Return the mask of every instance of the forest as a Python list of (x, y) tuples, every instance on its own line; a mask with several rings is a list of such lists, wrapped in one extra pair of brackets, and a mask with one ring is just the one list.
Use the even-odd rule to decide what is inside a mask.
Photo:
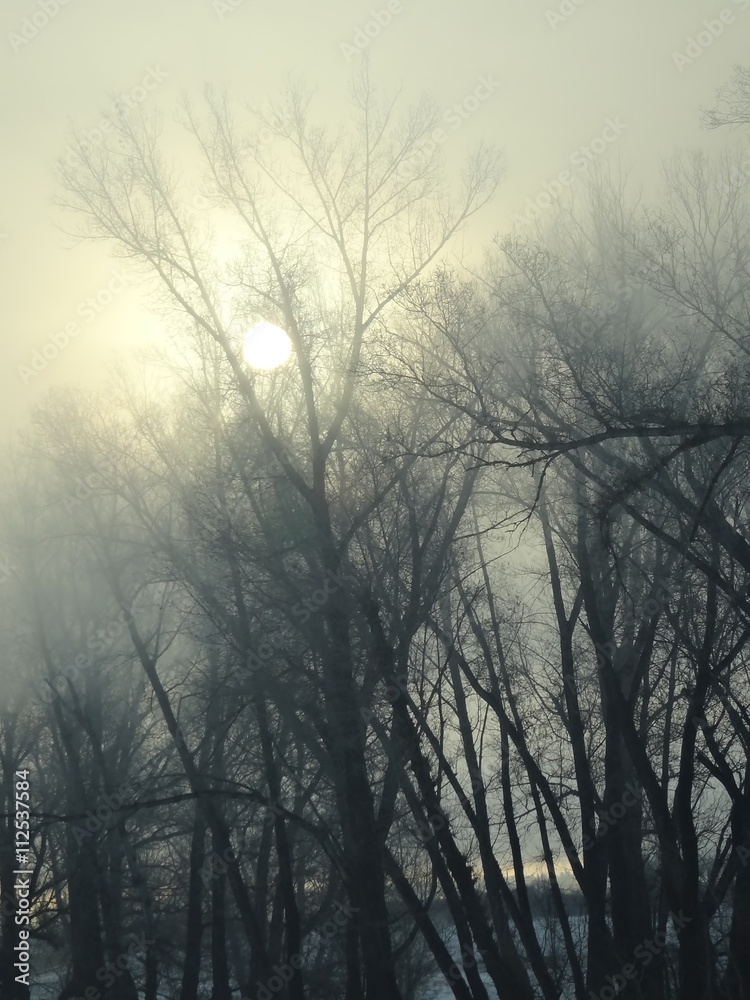
[[(440, 118), (427, 100), (409, 109), (355, 75), (349, 119), (338, 133), (318, 123), (314, 102), (293, 86), (260, 114), (209, 90), (169, 124), (140, 109), (121, 113), (98, 146), (75, 134), (58, 170), (60, 218), (80, 239), (103, 241), (126, 280), (147, 294), (174, 346), (145, 364), (114, 370), (107, 393), (53, 389), (4, 458), (0, 491), (1, 623), (0, 996), (4, 1000), (607, 1000), (747, 1000), (750, 996), (750, 272), (750, 69), (737, 66), (702, 117), (713, 150), (675, 154), (654, 197), (637, 193), (623, 168), (592, 164), (555, 206), (462, 259), (461, 236), (487, 216), (504, 171), (502, 154), (485, 145), (454, 171), (432, 137)], [(284, 364), (252, 367), (242, 355), (242, 334), (259, 319), (285, 330), (292, 352)], [(172, 129), (191, 156), (169, 154)]]

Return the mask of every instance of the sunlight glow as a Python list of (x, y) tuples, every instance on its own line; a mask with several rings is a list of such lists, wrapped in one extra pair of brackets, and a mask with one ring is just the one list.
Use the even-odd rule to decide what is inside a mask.
[(271, 370), (285, 363), (291, 354), (292, 346), (290, 338), (284, 330), (266, 321), (261, 321), (248, 330), (243, 339), (243, 355), (247, 363), (253, 368), (260, 370)]

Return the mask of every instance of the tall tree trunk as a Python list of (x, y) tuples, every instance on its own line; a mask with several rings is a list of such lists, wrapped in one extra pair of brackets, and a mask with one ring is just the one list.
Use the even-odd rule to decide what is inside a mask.
[(641, 982), (625, 979), (620, 972), (621, 967), (631, 963), (637, 947), (651, 936), (651, 923), (644, 864), (641, 847), (642, 836), (640, 803), (626, 807), (628, 789), (633, 787), (636, 771), (625, 744), (624, 727), (633, 728), (636, 668), (632, 651), (620, 651), (614, 639), (614, 618), (617, 599), (615, 585), (605, 585), (606, 556), (597, 527), (587, 518), (586, 497), (580, 488), (577, 530), (577, 551), (583, 599), (590, 632), (597, 654), (603, 718), (605, 726), (605, 786), (603, 804), (605, 816), (602, 840), (608, 865), (611, 892), (612, 930), (617, 965), (606, 970), (605, 978), (587, 982), (588, 989), (598, 992), (605, 986), (607, 977), (618, 975), (623, 981), (620, 988), (631, 1000), (660, 1000), (662, 993), (661, 961), (652, 962), (643, 970)]
[[(564, 703), (567, 711), (565, 722), (570, 738), (580, 805), (580, 818), (583, 837), (583, 878), (581, 887), (588, 909), (585, 983), (590, 991), (597, 989), (610, 969), (612, 958), (612, 941), (607, 922), (607, 871), (605, 853), (602, 843), (592, 836), (596, 820), (596, 791), (591, 772), (585, 732), (578, 696), (573, 645), (573, 625), (580, 611), (580, 597), (577, 598), (575, 612), (568, 616), (565, 607), (559, 566), (545, 500), (539, 503), (539, 514), (542, 525), (558, 631)], [(485, 568), (484, 577), (489, 588), (489, 577)], [(579, 980), (577, 984), (580, 993), (581, 985)]]
[(68, 894), (70, 921), (70, 938), (72, 973), (60, 995), (60, 1000), (70, 1000), (83, 996), (93, 988), (99, 993), (111, 981), (115, 981), (114, 975), (102, 978), (105, 961), (97, 888), (98, 884), (97, 855), (90, 837), (79, 846), (75, 843), (74, 830), (69, 825), (67, 830), (68, 884)]
[(158, 982), (158, 956), (156, 934), (156, 923), (153, 898), (144, 872), (138, 860), (135, 849), (128, 839), (128, 834), (123, 822), (118, 830), (130, 871), (133, 885), (142, 907), (145, 944), (144, 971), (144, 1000), (157, 1000)]
[[(291, 971), (287, 986), (290, 1000), (304, 1000), (304, 990), (302, 968), (297, 968), (296, 960), (301, 954), (301, 925), (295, 892), (293, 858), (285, 817), (278, 808), (274, 813), (273, 825), (277, 858), (279, 869), (279, 887), (284, 903), (286, 950), (285, 961)], [(255, 704), (270, 800), (274, 806), (281, 806), (281, 781), (275, 756), (265, 703), (261, 694)]]
[(744, 786), (740, 797), (734, 803), (732, 813), (732, 837), (733, 847), (739, 862), (734, 884), (725, 987), (725, 993), (729, 1000), (750, 1000), (750, 763), (745, 768)]
[(180, 1000), (197, 1000), (199, 987), (202, 952), (203, 922), (203, 868), (205, 856), (205, 835), (206, 825), (205, 818), (198, 802), (196, 801), (190, 845), (185, 945), (185, 954), (180, 995)]
[(211, 1000), (231, 1000), (232, 994), (229, 977), (226, 924), (226, 876), (222, 871), (214, 874), (212, 882), (211, 901), (211, 949), (212, 971), (212, 991)]
[[(122, 935), (122, 929), (123, 855), (116, 830), (111, 830), (102, 845), (101, 853), (102, 861), (99, 866), (99, 892), (107, 958), (110, 963), (116, 964), (126, 952)], [(107, 994), (109, 1000), (138, 1000), (138, 994), (129, 965), (123, 969), (121, 961), (116, 967), (118, 973)]]
[[(395, 973), (385, 893), (384, 863), (381, 839), (376, 819), (374, 799), (367, 770), (364, 728), (353, 678), (351, 640), (344, 592), (342, 588), (332, 592), (322, 613), (326, 615), (328, 630), (328, 647), (323, 666), (324, 688), (337, 802), (341, 819), (344, 861), (350, 897), (355, 910), (362, 951), (367, 1000), (402, 1000)], [(327, 544), (323, 545), (326, 571), (336, 575), (342, 568), (330, 535), (330, 527), (325, 509), (321, 516)]]
[(344, 1000), (364, 1000), (364, 996), (362, 984), (362, 974), (360, 956), (360, 945), (356, 921), (348, 920), (345, 930), (346, 984)]

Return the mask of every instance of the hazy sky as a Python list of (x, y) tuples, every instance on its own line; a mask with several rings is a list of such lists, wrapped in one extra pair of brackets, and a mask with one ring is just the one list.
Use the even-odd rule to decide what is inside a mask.
[[(317, 91), (321, 105), (342, 114), (347, 85), (360, 55), (351, 49), (357, 35), (387, 3), (304, 2), (293, 0), (262, 4), (255, 0), (129, 0), (120, 4), (109, 0), (3, 0), (0, 75), (3, 131), (0, 192), (0, 281), (3, 320), (0, 413), (6, 427), (23, 424), (30, 405), (56, 383), (94, 383), (117, 350), (126, 355), (153, 338), (156, 319), (143, 309), (137, 288), (122, 289), (112, 271), (117, 265), (100, 245), (76, 245), (60, 231), (61, 214), (50, 204), (56, 190), (52, 164), (65, 150), (68, 122), (93, 129), (119, 94), (160, 106), (170, 116), (183, 92), (197, 96), (208, 81), (256, 104), (280, 88), (292, 70)], [(699, 129), (699, 107), (708, 105), (736, 62), (749, 61), (750, 0), (675, 0), (614, 2), (610, 0), (466, 0), (462, 3), (390, 0), (391, 18), (367, 45), (374, 81), (386, 88), (403, 87), (405, 102), (427, 93), (446, 111), (473, 94), (484, 77), (493, 91), (459, 127), (447, 126), (446, 156), (460, 155), (483, 137), (501, 146), (507, 159), (507, 179), (472, 239), (509, 229), (515, 216), (570, 164), (579, 147), (596, 143), (611, 120), (602, 157), (620, 157), (651, 187), (665, 158), (681, 147), (719, 145), (719, 136)], [(81, 332), (40, 374), (25, 381), (17, 369), (72, 320)], [(692, 60), (675, 60), (675, 53), (685, 53), (693, 36)], [(100, 296), (94, 312), (85, 307), (90, 296)]]

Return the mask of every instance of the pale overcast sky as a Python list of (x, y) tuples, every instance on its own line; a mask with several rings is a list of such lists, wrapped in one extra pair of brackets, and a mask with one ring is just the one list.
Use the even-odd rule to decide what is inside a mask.
[[(3, 140), (0, 183), (0, 288), (3, 302), (0, 413), (6, 427), (20, 427), (31, 404), (57, 383), (93, 384), (117, 350), (127, 354), (153, 336), (155, 320), (140, 304), (137, 288), (123, 290), (101, 245), (73, 246), (59, 228), (60, 213), (50, 204), (56, 190), (52, 163), (64, 150), (69, 121), (92, 129), (110, 107), (112, 94), (134, 95), (172, 114), (182, 93), (198, 96), (207, 82), (257, 104), (282, 87), (291, 70), (317, 91), (319, 101), (334, 118), (344, 113), (347, 86), (360, 53), (352, 49), (376, 11), (388, 11), (388, 3), (282, 0), (261, 5), (258, 0), (5, 0), (0, 13), (0, 100), (2, 101)], [(459, 156), (482, 138), (497, 144), (505, 151), (508, 179), (470, 238), (478, 242), (510, 227), (529, 199), (570, 166), (578, 148), (599, 141), (604, 157), (618, 156), (651, 188), (658, 176), (661, 162), (678, 149), (723, 142), (715, 133), (700, 131), (699, 108), (712, 102), (715, 89), (728, 78), (733, 63), (750, 61), (750, 0), (390, 0), (390, 24), (372, 25), (368, 49), (374, 81), (387, 89), (402, 85), (406, 102), (426, 93), (446, 110), (477, 92), (485, 99), (459, 128), (449, 130), (446, 156)], [(45, 370), (25, 383), (18, 366), (24, 366), (51, 335), (76, 319), (81, 333)], [(96, 313), (85, 311), (88, 297), (100, 297)], [(682, 60), (675, 53), (694, 53)]]

